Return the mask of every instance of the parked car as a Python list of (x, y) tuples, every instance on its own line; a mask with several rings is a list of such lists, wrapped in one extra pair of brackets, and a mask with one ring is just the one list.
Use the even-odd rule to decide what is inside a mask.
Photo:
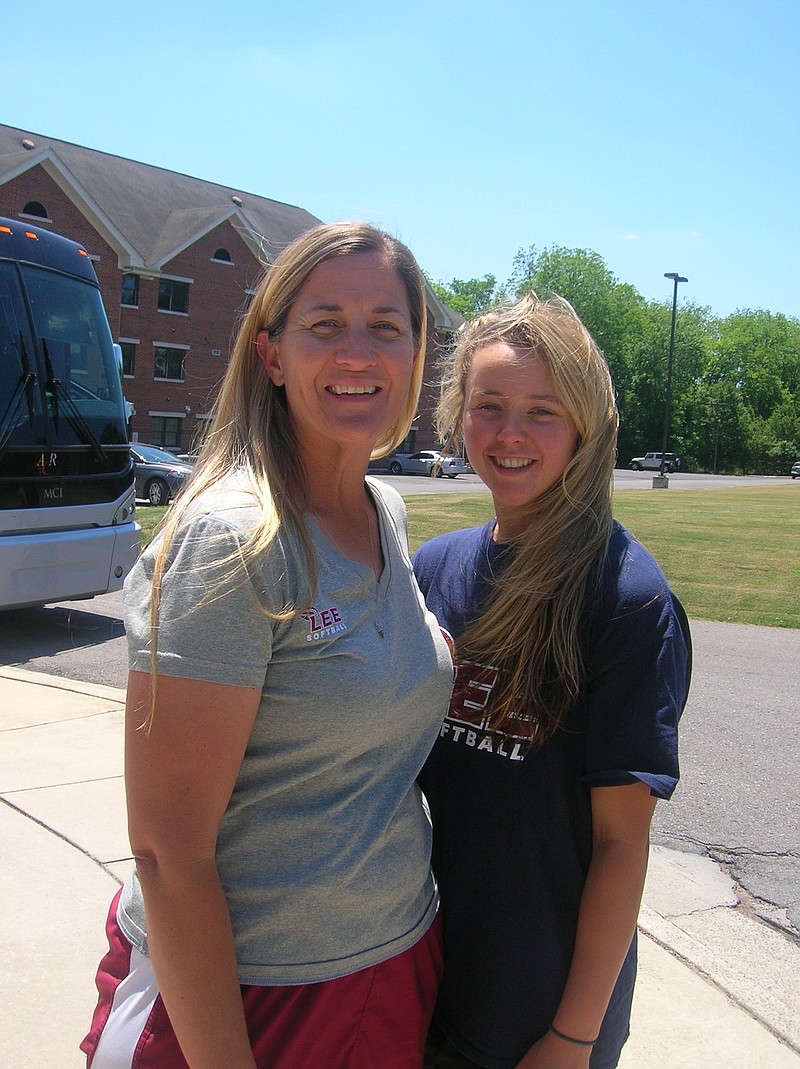
[(467, 460), (463, 457), (459, 457), (447, 454), (441, 456), (441, 471), (443, 475), (451, 479), (455, 478), (460, 474), (474, 474), (474, 470)]
[(800, 460), (797, 460), (793, 465), (790, 472), (792, 479), (800, 478)]
[(130, 449), (135, 471), (136, 498), (147, 502), (152, 505), (165, 505), (174, 497), (192, 471), (192, 467), (164, 448), (137, 442), (131, 444)]
[[(662, 452), (658, 451), (652, 451), (641, 457), (635, 457), (630, 462), (631, 469), (636, 471), (645, 470), (661, 470)], [(679, 470), (681, 462), (680, 457), (670, 451), (662, 455), (665, 457), (665, 471), (672, 472)]]
[(428, 475), (435, 463), (440, 465), (437, 473), (438, 477), (456, 478), (458, 474), (472, 473), (473, 469), (464, 458), (446, 455), (434, 450), (422, 450), (411, 454), (401, 453), (396, 453), (389, 458), (388, 465), (389, 471), (396, 476), (403, 473)]

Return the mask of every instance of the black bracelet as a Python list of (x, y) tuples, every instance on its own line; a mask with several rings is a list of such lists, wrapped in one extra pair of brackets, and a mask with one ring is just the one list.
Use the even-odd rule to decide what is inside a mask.
[(591, 1047), (597, 1042), (597, 1036), (594, 1040), (588, 1041), (582, 1040), (566, 1035), (550, 1024), (549, 1029), (554, 1035), (563, 1040), (572, 1044), (584, 1047)]

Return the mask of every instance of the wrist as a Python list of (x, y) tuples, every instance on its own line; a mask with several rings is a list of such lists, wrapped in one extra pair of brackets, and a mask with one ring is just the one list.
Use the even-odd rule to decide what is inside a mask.
[(559, 1039), (576, 1046), (587, 1048), (593, 1047), (596, 1042), (598, 1037), (591, 1040), (582, 1039), (571, 1036), (561, 1031), (552, 1024), (549, 1024), (549, 1031)]

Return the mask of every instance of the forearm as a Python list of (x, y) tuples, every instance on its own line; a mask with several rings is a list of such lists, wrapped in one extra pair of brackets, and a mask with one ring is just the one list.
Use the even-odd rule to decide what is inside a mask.
[(575, 945), (570, 969), (561, 1000), (553, 1022), (559, 1030), (571, 1036), (589, 1040), (597, 1036), (612, 992), (635, 931), (647, 865), (648, 843), (612, 842), (596, 845), (581, 901)]
[[(589, 1043), (597, 1038), (615, 984), (631, 943), (641, 902), (647, 864), (650, 820), (656, 803), (644, 783), (624, 787), (595, 789), (591, 794), (591, 816), (593, 820), (593, 851), (582, 895), (569, 974), (551, 1025), (563, 1035)], [(550, 1031), (537, 1041), (521, 1060), (518, 1069), (587, 1069), (592, 1046), (572, 1042)]]
[(137, 864), (146, 909), (149, 951), (163, 1000), (186, 1060), (192, 1069), (256, 1069), (246, 1029), (228, 908), (213, 863), (174, 867), (139, 858)]

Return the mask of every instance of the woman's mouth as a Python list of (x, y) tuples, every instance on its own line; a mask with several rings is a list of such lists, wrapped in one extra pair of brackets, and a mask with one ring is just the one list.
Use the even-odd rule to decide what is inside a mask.
[(338, 396), (347, 395), (371, 395), (378, 392), (378, 387), (362, 385), (363, 386), (347, 385), (331, 385), (327, 387), (328, 391)]
[(507, 458), (495, 456), (492, 459), (498, 467), (506, 469), (517, 469), (526, 467), (531, 465), (535, 462), (530, 458)]

